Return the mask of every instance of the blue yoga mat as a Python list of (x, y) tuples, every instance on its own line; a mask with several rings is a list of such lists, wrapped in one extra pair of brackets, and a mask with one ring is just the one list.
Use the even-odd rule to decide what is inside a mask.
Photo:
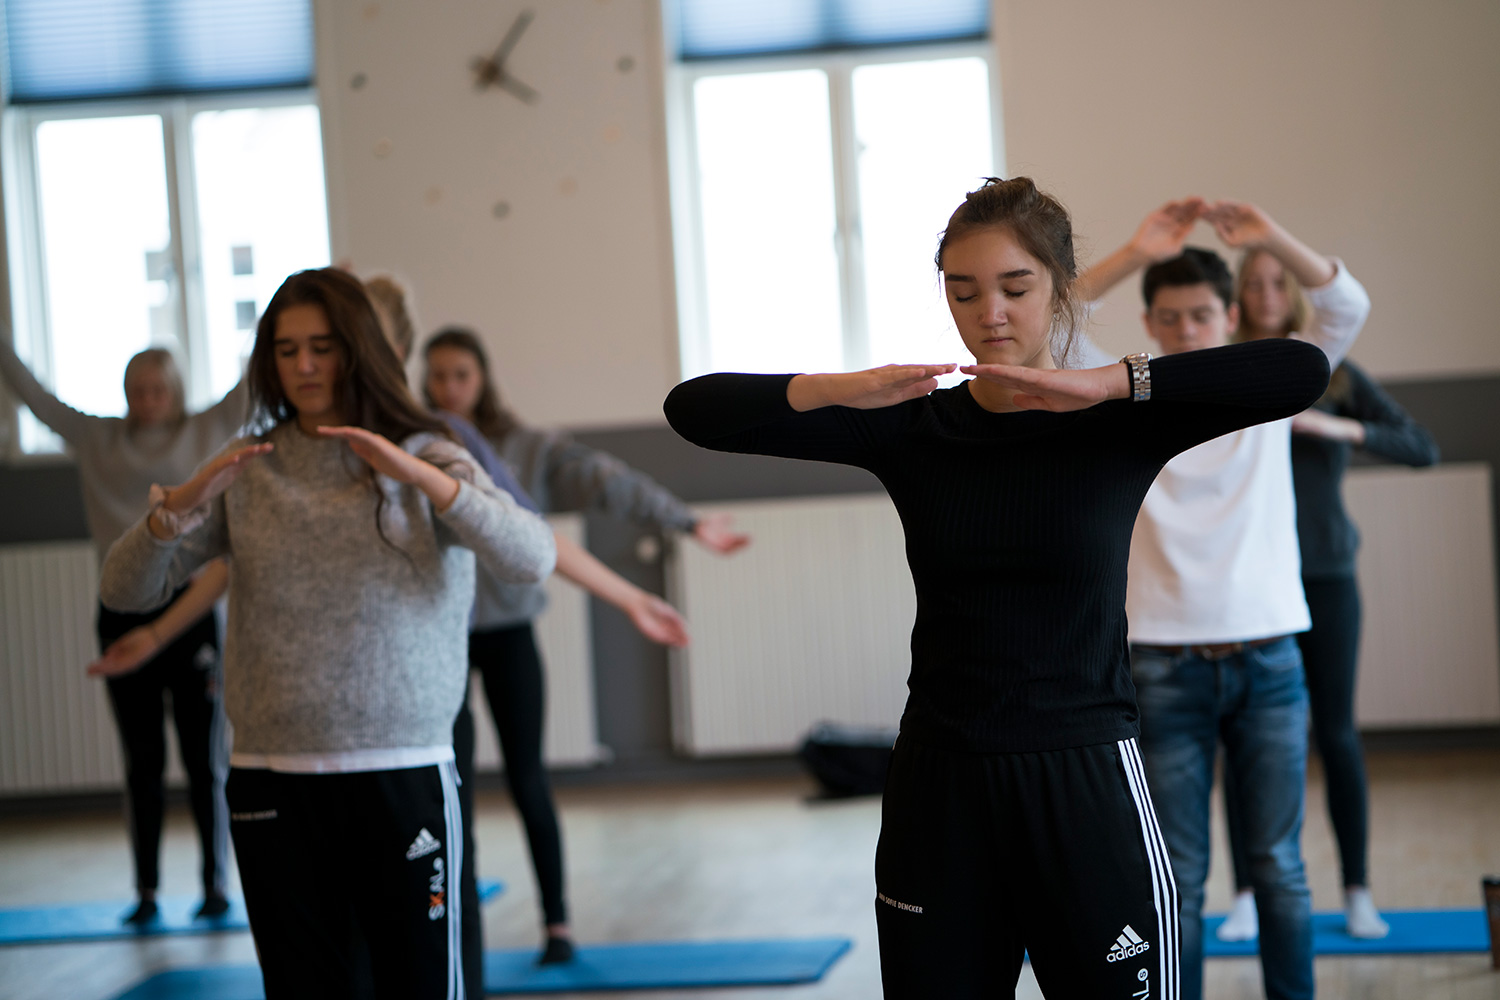
[[(1490, 948), (1488, 928), (1483, 910), (1382, 911), (1382, 916), (1390, 925), (1390, 933), (1386, 938), (1375, 940), (1353, 938), (1346, 933), (1345, 916), (1341, 913), (1314, 913), (1314, 953), (1320, 955), (1354, 955), (1485, 952)], [(1225, 942), (1218, 940), (1215, 932), (1225, 917), (1217, 915), (1204, 918), (1205, 957), (1229, 957), (1258, 955), (1258, 942)]]
[[(485, 988), (489, 993), (545, 993), (549, 992), (799, 984), (818, 980), (852, 945), (844, 938), (618, 944), (581, 947), (572, 964), (535, 967), (536, 950), (488, 952), (485, 957)], [(115, 1000), (265, 1000), (262, 979), (257, 967), (241, 965), (162, 971), (118, 996)]]
[(488, 952), (485, 957), (484, 983), (487, 992), (505, 994), (611, 990), (690, 988), (797, 984), (817, 981), (851, 948), (851, 941), (841, 938), (734, 941), (631, 943), (579, 946), (573, 962), (537, 967), (535, 950)]
[[(195, 920), (192, 916), (202, 900), (186, 896), (165, 896), (158, 899), (159, 912), (156, 919), (146, 925), (124, 925), (121, 918), (136, 904), (117, 901), (0, 910), (0, 945), (31, 944), (99, 940), (114, 940), (170, 934), (204, 934), (247, 930), (249, 925), (243, 901), (231, 900), (228, 912), (217, 918)], [(503, 892), (503, 884), (493, 880), (479, 880), (481, 902), (487, 902)]]

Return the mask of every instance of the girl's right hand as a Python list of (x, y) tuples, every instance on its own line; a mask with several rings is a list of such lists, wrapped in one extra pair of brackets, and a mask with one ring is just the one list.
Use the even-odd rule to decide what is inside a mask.
[(937, 365), (891, 365), (850, 373), (811, 374), (795, 376), (787, 386), (788, 403), (799, 412), (835, 405), (864, 409), (887, 407), (927, 395), (938, 387), (937, 376), (953, 372), (957, 366), (953, 363)]
[(661, 598), (643, 591), (625, 609), (633, 624), (641, 634), (650, 640), (666, 646), (680, 648), (688, 645), (689, 637), (686, 622), (676, 608)]
[(1140, 256), (1154, 263), (1168, 260), (1182, 253), (1184, 246), (1198, 219), (1203, 216), (1208, 207), (1203, 198), (1197, 196), (1168, 202), (1147, 215), (1132, 238), (1130, 245)]
[[(203, 467), (184, 484), (167, 490), (163, 505), (169, 513), (181, 516), (205, 505), (223, 493), (239, 476), (248, 460), (270, 452), (274, 446), (269, 443), (259, 443), (223, 453)], [(171, 533), (156, 523), (154, 516), (149, 523), (154, 534), (163, 539), (171, 537)]]

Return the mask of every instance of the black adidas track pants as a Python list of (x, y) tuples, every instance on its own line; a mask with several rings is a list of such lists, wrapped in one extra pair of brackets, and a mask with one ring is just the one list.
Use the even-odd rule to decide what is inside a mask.
[(1058, 1000), (1178, 1000), (1178, 900), (1165, 844), (1158, 830), (1135, 740), (1055, 751), (1006, 754), (952, 753), (902, 737), (894, 749), (884, 798), (882, 827), (876, 859), (876, 909), (885, 997), (905, 1000), (1013, 997), (1024, 955), (1028, 954), (1043, 994)]
[(247, 909), (268, 1000), (374, 997), (407, 1000), (461, 1000), (464, 994), (460, 956), (461, 919), (458, 892), (463, 859), (456, 772), (450, 763), (391, 770), (324, 774), (292, 774), (260, 769), (231, 768), (227, 789), (232, 832)]

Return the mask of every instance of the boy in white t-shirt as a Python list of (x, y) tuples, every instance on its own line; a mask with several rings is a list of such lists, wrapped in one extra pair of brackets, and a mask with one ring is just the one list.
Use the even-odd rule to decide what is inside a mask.
[[(1260, 919), (1260, 950), (1265, 991), (1269, 1000), (1302, 1000), (1314, 994), (1310, 896), (1300, 852), (1309, 704), (1296, 636), (1311, 624), (1302, 588), (1290, 460), (1290, 418), (1233, 432), (1179, 455), (1165, 466), (1145, 500), (1133, 533), (1127, 598), (1133, 671), (1141, 712), (1141, 747), (1157, 811), (1172, 859), (1182, 903), (1182, 999), (1202, 997), (1202, 903), (1209, 862), (1209, 800), (1219, 742), (1243, 795), (1248, 850)], [(1085, 297), (1093, 299), (1144, 266), (1145, 327), (1162, 354), (1223, 346), (1239, 322), (1230, 270), (1219, 254), (1183, 244), (1201, 218), (1232, 248), (1267, 250), (1304, 288), (1314, 313), (1301, 337), (1323, 348), (1334, 367), (1348, 351), (1368, 315), (1369, 297), (1340, 262), (1311, 250), (1254, 205), (1192, 198), (1170, 203), (1149, 214), (1130, 242), (1089, 270), (1079, 281)]]

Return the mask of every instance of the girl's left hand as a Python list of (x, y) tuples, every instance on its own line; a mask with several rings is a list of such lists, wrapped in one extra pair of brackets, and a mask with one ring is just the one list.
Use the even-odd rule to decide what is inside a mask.
[(379, 473), (404, 484), (416, 484), (429, 466), (425, 461), (408, 453), (381, 435), (356, 426), (321, 426), (316, 429), (320, 435), (344, 439), (354, 453)]
[(646, 638), (661, 644), (674, 647), (685, 647), (689, 641), (686, 621), (674, 607), (664, 600), (643, 591), (626, 609), (633, 624)]
[(1357, 420), (1339, 416), (1315, 409), (1310, 409), (1292, 417), (1292, 429), (1294, 433), (1337, 442), (1346, 442), (1356, 445), (1363, 444), (1365, 436), (1363, 423)]
[(1107, 400), (1130, 398), (1130, 376), (1123, 363), (1103, 367), (1088, 369), (1036, 369), (1020, 366), (996, 365), (976, 365), (962, 366), (959, 371), (1015, 391), (1012, 402), (1018, 409), (1035, 409), (1063, 412), (1087, 408)]

